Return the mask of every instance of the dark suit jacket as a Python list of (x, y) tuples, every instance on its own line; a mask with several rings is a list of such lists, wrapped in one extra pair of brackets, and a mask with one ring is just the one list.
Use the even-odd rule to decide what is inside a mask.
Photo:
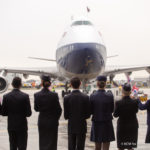
[(73, 133), (77, 134), (81, 133), (85, 133), (87, 132), (87, 128), (86, 119), (88, 119), (90, 116), (90, 106), (89, 97), (86, 95), (82, 93), (78, 90), (74, 90), (72, 93), (64, 97), (64, 117), (69, 120), (68, 125), (68, 133)]
[(29, 95), (26, 95), (28, 94), (22, 92), (18, 89), (13, 89), (11, 92), (3, 96), (2, 111), (2, 115), (4, 116), (8, 116), (8, 130), (10, 131), (23, 130), (27, 130), (27, 121), (26, 117), (32, 116), (31, 115), (31, 108), (30, 104)]
[(1, 101), (0, 103), (0, 116), (1, 114), (1, 108), (2, 110)]
[(39, 116), (38, 125), (41, 127), (46, 127), (50, 126), (50, 127), (58, 125), (58, 121), (61, 115), (62, 111), (59, 101), (58, 94), (56, 93), (52, 93), (54, 92), (49, 91), (49, 89), (44, 88), (39, 92), (34, 94), (34, 107), (35, 111), (40, 112)]
[(129, 96), (124, 97), (122, 100), (116, 102), (114, 114), (114, 117), (119, 117), (118, 122), (119, 127), (120, 125), (123, 126), (125, 125), (126, 127), (127, 124), (131, 126), (134, 126), (135, 128), (138, 127), (138, 123), (137, 119), (136, 114), (138, 111), (138, 101), (136, 100), (131, 99)]
[(147, 125), (149, 125), (150, 127), (150, 100), (149, 100), (144, 104), (142, 104), (140, 100), (138, 100), (139, 102), (139, 109), (142, 110), (147, 110)]
[(99, 122), (105, 121), (109, 121), (113, 119), (112, 115), (114, 108), (114, 99), (112, 94), (110, 93), (105, 92), (105, 90), (98, 90), (98, 91), (91, 95), (90, 97), (91, 107), (92, 115), (93, 115), (92, 117), (92, 121)]

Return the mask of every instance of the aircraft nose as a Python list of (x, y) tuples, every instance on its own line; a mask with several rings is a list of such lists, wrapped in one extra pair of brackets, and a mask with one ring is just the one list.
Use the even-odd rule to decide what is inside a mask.
[(99, 72), (101, 71), (102, 67), (104, 67), (104, 60), (99, 50), (96, 49), (95, 44), (91, 43), (90, 45), (89, 43), (87, 44), (79, 43), (81, 44), (73, 45), (72, 51), (68, 52), (67, 55), (66, 54), (63, 60), (62, 60), (63, 62), (61, 63), (65, 69), (66, 70), (69, 72), (77, 74), (87, 74)]

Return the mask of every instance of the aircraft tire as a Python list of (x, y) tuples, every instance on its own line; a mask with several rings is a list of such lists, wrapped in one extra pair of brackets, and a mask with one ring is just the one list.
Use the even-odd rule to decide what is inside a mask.
[(66, 96), (65, 95), (65, 91), (63, 89), (62, 93), (62, 97)]

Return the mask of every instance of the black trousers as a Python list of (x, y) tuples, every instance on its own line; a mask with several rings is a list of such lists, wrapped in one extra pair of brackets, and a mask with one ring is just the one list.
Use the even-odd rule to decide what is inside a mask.
[(150, 126), (148, 126), (147, 131), (145, 142), (146, 143), (150, 143)]
[(26, 150), (27, 146), (27, 141), (28, 135), (27, 131), (8, 131), (10, 144), (10, 150)]
[(57, 146), (58, 132), (58, 126), (51, 128), (43, 128), (39, 127), (39, 146), (40, 148), (38, 149), (43, 150), (57, 150)]
[(68, 137), (68, 149), (71, 150), (84, 150), (85, 145), (86, 133), (80, 134), (70, 134), (69, 132)]

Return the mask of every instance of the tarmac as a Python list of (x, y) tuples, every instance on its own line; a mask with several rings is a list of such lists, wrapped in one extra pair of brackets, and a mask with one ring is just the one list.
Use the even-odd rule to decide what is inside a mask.
[[(37, 150), (39, 149), (38, 134), (37, 121), (38, 117), (38, 113), (34, 111), (33, 106), (34, 103), (33, 94), (39, 90), (22, 90), (25, 92), (29, 94), (30, 96), (31, 103), (32, 109), (32, 115), (29, 119), (28, 117), (28, 129), (29, 127), (28, 134), (28, 145), (27, 150)], [(149, 150), (150, 148), (150, 144), (145, 144), (145, 139), (147, 127), (146, 122), (146, 115), (147, 117), (146, 111), (139, 111), (137, 116), (139, 121), (138, 147), (134, 150)], [(64, 119), (63, 114), (63, 112), (59, 123), (58, 142), (58, 150), (67, 150), (68, 148), (68, 142), (67, 137), (68, 139), (67, 132), (67, 121)], [(9, 142), (7, 130), (7, 117), (4, 117), (0, 116), (0, 150), (9, 150)], [(90, 135), (91, 123), (91, 119), (87, 120), (88, 124), (88, 131), (87, 135), (86, 142), (85, 150), (94, 150), (94, 143), (90, 141)], [(117, 150), (117, 148), (116, 141), (112, 142), (111, 141), (110, 150)], [(117, 119), (113, 119), (113, 123), (115, 131), (116, 134), (116, 125)], [(56, 90), (59, 94), (60, 100), (61, 106), (63, 102), (63, 100), (61, 97), (61, 92)], [(150, 95), (150, 89), (146, 89), (148, 90), (145, 90), (147, 94), (149, 93)], [(2, 93), (0, 96), (1, 97), (2, 97)]]

